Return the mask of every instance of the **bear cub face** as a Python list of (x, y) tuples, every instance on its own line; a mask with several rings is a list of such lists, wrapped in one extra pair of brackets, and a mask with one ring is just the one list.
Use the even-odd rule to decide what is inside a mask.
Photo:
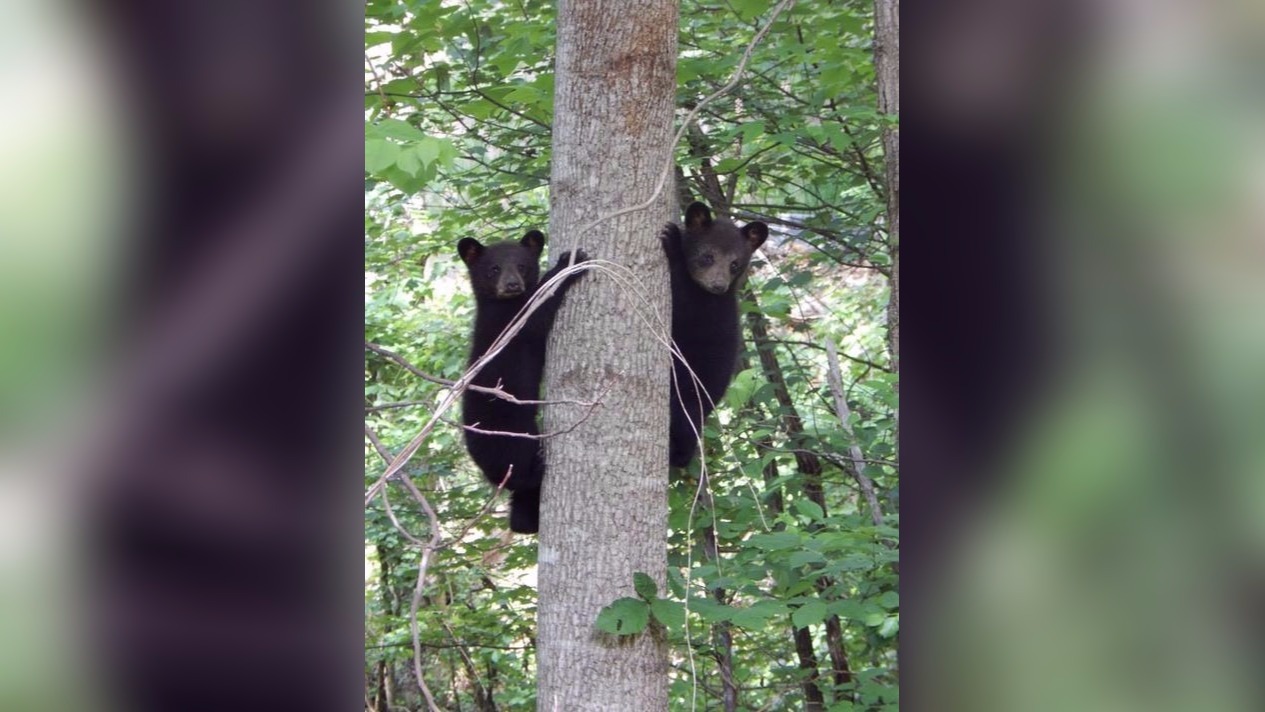
[(476, 238), (464, 238), (458, 244), (458, 253), (468, 268), (473, 292), (478, 300), (503, 300), (524, 297), (539, 281), (539, 259), (543, 249), (544, 237), (539, 230), (531, 230), (518, 242), (507, 241), (484, 246)]
[(685, 229), (680, 242), (686, 268), (691, 278), (699, 287), (713, 294), (722, 295), (732, 290), (738, 278), (746, 269), (752, 253), (768, 238), (768, 228), (763, 222), (752, 222), (740, 228), (725, 218), (714, 219), (709, 208), (701, 202), (693, 202), (686, 211)]

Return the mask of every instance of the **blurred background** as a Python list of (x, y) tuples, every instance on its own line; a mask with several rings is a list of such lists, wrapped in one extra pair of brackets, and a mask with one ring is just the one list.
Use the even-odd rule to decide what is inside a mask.
[[(1265, 9), (1250, 2), (967, 0), (906, 9), (904, 24), (903, 374), (901, 379), (902, 699), (910, 709), (1033, 710), (1257, 710), (1265, 699), (1265, 436), (1265, 87), (1261, 78)], [(92, 6), (18, 0), (0, 9), (0, 81), (5, 97), (0, 152), (0, 709), (346, 707), (362, 695), (360, 488), (364, 294), (359, 181), (364, 121), (362, 19), (346, 9), (197, 3), (175, 10), (155, 1)]]
[[(1259, 3), (1128, 2), (1044, 3), (979, 0), (912, 14), (905, 25), (905, 217), (904, 331), (908, 352), (902, 386), (902, 434), (906, 683), (903, 700), (915, 709), (1078, 710), (1247, 710), (1261, 707), (1265, 598), (1265, 350), (1265, 96), (1260, 78), (1265, 16)], [(951, 307), (922, 309), (942, 299)]]
[(0, 8), (0, 82), (5, 100), (0, 135), (0, 474), (0, 710), (347, 708), (361, 699), (357, 565), (359, 434), (336, 437), (360, 406), (361, 260), (361, 180), (360, 27), (358, 10), (313, 3), (46, 3), (17, 1)]

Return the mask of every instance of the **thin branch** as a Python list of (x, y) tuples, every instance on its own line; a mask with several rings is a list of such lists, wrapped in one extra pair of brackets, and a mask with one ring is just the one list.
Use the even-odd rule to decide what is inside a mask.
[(511, 464), (507, 469), (506, 475), (504, 476), (491, 496), (477, 515), (470, 520), (462, 530), (439, 547), (441, 549), (450, 546), (454, 543), (463, 540), (465, 536), (475, 524), (488, 514), (492, 506), (498, 498), (512, 475), (513, 465)]
[[(410, 626), (414, 652), (414, 672), (418, 685), (432, 712), (441, 712), (425, 682), (421, 664), (421, 654), (420, 633), (417, 623), (417, 613), (423, 596), (428, 568), (434, 552), (439, 546), (442, 536), (437, 515), (424, 495), (416, 487), (409, 476), (401, 472), (400, 481), (402, 481), (419, 504), (428, 520), (431, 533), (431, 541), (422, 544), (422, 553), (410, 608)], [(365, 432), (379, 454), (388, 465), (393, 461), (390, 453), (366, 425)]]
[(423, 547), (415, 586), (410, 606), (410, 631), (414, 644), (414, 673), (419, 685), (425, 696), (432, 712), (440, 711), (424, 682), (424, 674), (421, 666), (422, 650), (420, 643), (420, 632), (417, 620), (417, 614), (422, 600), (426, 582), (426, 575), (430, 562), (442, 536), (438, 523), (438, 517), (422, 493), (418, 491), (408, 476), (402, 473), (401, 479), (418, 501), (430, 523), (432, 534), (431, 542)]
[[(532, 646), (527, 645), (517, 646), (506, 646), (485, 644), (467, 643), (463, 646), (469, 648), (496, 650), (531, 650)], [(403, 647), (411, 647), (411, 643), (405, 642), (400, 643), (390, 643), (364, 646), (364, 650), (389, 649)], [(421, 643), (422, 647), (437, 649), (447, 649), (459, 647), (459, 644), (425, 643)]]
[(366, 436), (377, 452), (385, 461), (389, 463), (391, 458), (389, 450), (384, 446), (376, 435), (366, 423), (364, 430)]
[(382, 103), (381, 107), (384, 111), (391, 105), (383, 89), (383, 81), (376, 68), (370, 59), (366, 51), (365, 58), (366, 64), (374, 78), (377, 88), (377, 92)]
[(849, 470), (861, 489), (870, 507), (872, 522), (879, 527), (882, 522), (882, 513), (872, 480), (864, 473), (864, 459), (856, 439), (849, 419), (851, 414), (843, 393), (841, 373), (836, 348), (833, 340), (826, 340), (826, 346), (828, 370), (827, 379), (835, 402), (836, 412), (842, 427), (850, 439), (849, 454), (852, 462)]
[(478, 87), (475, 79), (472, 75), (471, 80), (475, 92), (481, 97), (503, 110), (528, 122), (539, 126), (547, 131), (552, 131), (551, 125), (541, 121), (524, 113), (517, 111), (499, 101)]
[(365, 407), (365, 412), (368, 413), (394, 409), (408, 408), (429, 405), (432, 401), (418, 401), (405, 401), (386, 403)]
[[(811, 342), (795, 340), (779, 339), (770, 338), (761, 342), (777, 344), (801, 346), (818, 350), (826, 350), (824, 346)], [(891, 368), (879, 364), (860, 357), (856, 357), (845, 353), (838, 353), (837, 355), (854, 362), (874, 369), (891, 373)]]
[(491, 700), (491, 696), (483, 682), (474, 663), (465, 647), (460, 644), (450, 626), (441, 619), (439, 623), (453, 642), (465, 667), (470, 681), (474, 686), (474, 692), (478, 706), (482, 709)]
[[(395, 529), (408, 540), (419, 547), (426, 547), (425, 543), (408, 531), (398, 519), (390, 502), (387, 489), (383, 488), (381, 492), (383, 505), (387, 514)], [(378, 453), (388, 463), (391, 455), (370, 427), (365, 423), (364, 430), (365, 434)]]
[[(386, 358), (422, 379), (442, 386), (449, 389), (456, 388), (460, 381), (454, 381), (427, 374), (394, 352), (377, 344), (366, 341), (365, 348)], [(590, 408), (596, 405), (596, 401), (585, 401), (567, 400), (557, 401), (520, 399), (505, 391), (500, 386), (490, 387), (468, 384), (463, 389), (485, 393), (518, 405), (545, 405), (562, 404), (577, 405)], [(388, 407), (403, 407), (403, 404), (390, 404), (385, 406), (369, 407), (365, 410), (382, 409)]]
[(586, 409), (584, 414), (572, 424), (562, 429), (538, 433), (530, 433), (488, 430), (480, 428), (478, 422), (468, 425), (445, 419), (445, 422), (460, 428), (468, 432), (473, 432), (488, 435), (524, 438), (528, 439), (543, 440), (574, 431), (579, 425), (588, 420), (595, 408), (603, 402), (603, 398), (610, 392), (611, 384), (594, 400), (585, 404)]

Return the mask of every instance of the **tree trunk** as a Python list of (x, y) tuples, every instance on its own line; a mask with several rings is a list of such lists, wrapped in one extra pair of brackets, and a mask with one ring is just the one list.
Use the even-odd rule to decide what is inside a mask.
[(594, 625), (599, 610), (620, 597), (633, 595), (633, 573), (644, 572), (664, 588), (666, 571), (667, 497), (668, 352), (646, 323), (658, 320), (664, 330), (671, 321), (667, 274), (658, 236), (662, 224), (674, 216), (671, 174), (651, 207), (592, 224), (595, 219), (648, 200), (669, 162), (673, 123), (678, 8), (675, 0), (559, 0), (551, 188), (551, 239), (556, 254), (579, 247), (596, 257), (628, 267), (636, 289), (594, 271), (568, 293), (551, 338), (545, 377), (546, 400), (601, 401), (595, 409), (561, 403), (543, 408), (546, 462), (539, 541), (538, 709), (544, 711), (667, 710), (668, 655), (662, 638), (650, 631), (618, 642), (598, 633)]
[[(773, 390), (781, 412), (780, 419), (789, 442), (794, 449), (801, 491), (811, 501), (818, 505), (824, 514), (828, 512), (822, 480), (823, 467), (820, 457), (810, 449), (805, 441), (803, 421), (789, 392), (782, 367), (777, 359), (774, 345), (769, 336), (767, 318), (760, 308), (754, 291), (747, 287), (743, 296), (756, 307), (745, 314), (762, 369)], [(843, 627), (837, 615), (833, 614), (826, 619), (826, 641), (835, 684), (841, 686), (852, 681), (852, 674), (843, 641)], [(798, 629), (794, 635), (801, 668), (816, 667), (815, 652), (811, 659), (804, 656), (813, 652), (812, 637), (807, 629)], [(816, 683), (818, 677), (815, 673), (802, 682), (810, 710), (814, 701), (822, 697)], [(822, 593), (834, 583), (830, 577), (820, 577), (816, 583), (817, 592)]]
[[(724, 712), (735, 712), (738, 704), (738, 691), (733, 672), (734, 657), (731, 624), (727, 621), (721, 621), (713, 625), (713, 637), (716, 657), (722, 685), (722, 692), (721, 696)], [(711, 492), (711, 486), (705, 475), (699, 474), (705, 479), (700, 488), (702, 495), (700, 503), (702, 510), (709, 519), (709, 523), (703, 529), (703, 553), (706, 561), (719, 567), (720, 559), (715, 524), (715, 504)], [(717, 587), (712, 590), (712, 594), (716, 601), (722, 604), (728, 604), (728, 595), (723, 587)]]
[[(891, 259), (890, 295), (888, 310), (888, 345), (893, 373), (899, 373), (899, 129), (894, 125), (883, 131), (888, 203), (886, 216), (888, 228)], [(874, 50), (879, 112), (894, 117), (899, 116), (899, 0), (875, 0), (875, 37)]]
[(821, 712), (825, 709), (823, 695), (818, 684), (819, 674), (817, 659), (813, 643), (811, 631), (806, 628), (793, 628), (793, 636), (800, 668), (803, 673), (803, 678), (801, 686), (805, 694), (805, 701), (804, 708), (805, 712)]

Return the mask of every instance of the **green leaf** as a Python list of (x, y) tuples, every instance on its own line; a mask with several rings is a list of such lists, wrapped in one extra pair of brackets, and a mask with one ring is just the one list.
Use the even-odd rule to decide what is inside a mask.
[(819, 623), (825, 619), (828, 614), (828, 608), (826, 603), (820, 600), (813, 599), (803, 604), (792, 613), (792, 623), (795, 627), (800, 628)]
[(725, 400), (731, 408), (737, 409), (746, 404), (754, 391), (760, 385), (758, 369), (753, 368), (744, 370), (737, 375), (725, 394)]
[(678, 570), (671, 567), (668, 571), (668, 587), (674, 597), (680, 598), (684, 598), (686, 593), (684, 579)]
[(419, 192), (427, 184), (434, 172), (424, 168), (415, 176), (402, 170), (397, 166), (393, 165), (381, 171), (381, 176), (387, 180), (405, 194), (413, 194)]
[(862, 621), (868, 614), (867, 610), (858, 602), (854, 600), (833, 601), (828, 606), (831, 612), (843, 618), (854, 621)]
[(763, 627), (766, 622), (773, 617), (785, 614), (788, 606), (780, 601), (762, 600), (746, 608), (734, 608), (729, 618), (736, 626), (750, 630), (757, 630)]
[(481, 120), (487, 120), (491, 115), (500, 109), (490, 102), (484, 99), (476, 99), (465, 104), (465, 112), (472, 117)]
[(801, 539), (798, 533), (785, 531), (752, 536), (748, 541), (751, 546), (767, 551), (774, 551), (792, 549), (800, 546)]
[(442, 147), (439, 142), (425, 137), (423, 140), (419, 141), (414, 149), (422, 163), (428, 165), (434, 162), (439, 156)]
[(714, 623), (729, 620), (735, 609), (724, 605), (710, 598), (694, 598), (689, 601), (689, 608), (690, 612), (699, 616), (704, 620), (710, 623)]
[(384, 83), (381, 88), (382, 92), (389, 94), (408, 94), (417, 91), (417, 82), (412, 79), (398, 79)]
[(405, 142), (419, 141), (427, 138), (425, 134), (415, 127), (407, 122), (399, 119), (387, 118), (366, 127), (366, 134), (384, 138), (390, 138)]
[(707, 58), (695, 57), (682, 57), (678, 60), (677, 67), (677, 71), (678, 83), (683, 85), (696, 79), (700, 76), (710, 73), (711, 69)]
[(899, 630), (899, 616), (889, 616), (883, 620), (878, 629), (878, 634), (885, 638), (890, 638), (896, 635)]
[(415, 177), (420, 173), (424, 166), (419, 157), (416, 149), (400, 150), (396, 160), (396, 166), (401, 170)]
[(827, 140), (831, 147), (840, 152), (847, 150), (852, 143), (852, 139), (847, 134), (843, 132), (841, 124), (823, 124), (822, 136)]
[(642, 572), (637, 572), (633, 574), (634, 584), (634, 589), (641, 598), (648, 601), (656, 599), (657, 594), (657, 585), (650, 576)]
[(535, 104), (546, 97), (537, 87), (530, 85), (520, 85), (504, 97), (507, 102), (513, 104), (524, 103)]
[(769, 0), (731, 0), (732, 6), (742, 21), (749, 21), (757, 17), (766, 11), (769, 6)]
[(744, 142), (749, 143), (764, 134), (766, 123), (761, 120), (747, 122), (741, 125), (740, 130)]
[(645, 629), (649, 621), (650, 609), (645, 601), (629, 597), (622, 597), (603, 609), (597, 617), (596, 625), (599, 630), (614, 635), (631, 635), (639, 633)]
[(386, 140), (381, 138), (366, 140), (365, 149), (365, 170), (372, 174), (379, 174), (388, 168), (394, 165), (399, 151), (398, 147)]
[(816, 521), (824, 518), (824, 512), (818, 504), (808, 499), (801, 498), (796, 500), (794, 505), (797, 511), (806, 516), (812, 521)]
[(841, 560), (838, 564), (839, 570), (852, 571), (866, 570), (874, 567), (873, 561), (868, 557), (857, 555), (848, 555)]
[(795, 145), (796, 139), (796, 135), (792, 132), (780, 132), (772, 135), (772, 137), (778, 144), (787, 147), (791, 147)]
[(816, 564), (825, 563), (827, 560), (825, 556), (819, 552), (810, 550), (805, 550), (792, 553), (787, 562), (792, 566), (802, 566), (808, 564)]
[(667, 628), (674, 630), (683, 629), (685, 624), (685, 610), (682, 603), (665, 599), (654, 599), (649, 605), (652, 613), (657, 620)]
[(384, 31), (376, 31), (374, 32), (367, 32), (364, 34), (365, 48), (368, 49), (381, 45), (391, 43), (397, 33)]

